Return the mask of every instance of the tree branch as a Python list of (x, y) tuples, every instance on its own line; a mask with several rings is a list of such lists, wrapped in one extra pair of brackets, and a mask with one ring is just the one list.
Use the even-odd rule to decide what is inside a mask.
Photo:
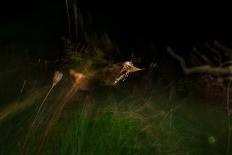
[(232, 75), (232, 66), (226, 67), (227, 68), (217, 67), (213, 67), (209, 65), (205, 65), (189, 68), (187, 67), (184, 59), (178, 55), (169, 47), (168, 46), (167, 50), (170, 55), (171, 56), (179, 62), (184, 73), (186, 74), (203, 73), (208, 73), (214, 75)]

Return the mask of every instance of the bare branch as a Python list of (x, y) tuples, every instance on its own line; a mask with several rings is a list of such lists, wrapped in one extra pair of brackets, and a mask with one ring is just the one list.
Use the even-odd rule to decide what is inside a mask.
[(204, 61), (209, 64), (211, 64), (211, 63), (205, 55), (199, 53), (201, 52), (195, 47), (194, 46), (193, 50), (198, 56), (199, 57)]
[(220, 49), (221, 50), (225, 52), (232, 51), (231, 49), (221, 44), (217, 41), (214, 41), (214, 45)]
[(186, 74), (203, 73), (208, 73), (214, 75), (232, 75), (232, 66), (226, 67), (227, 68), (217, 67), (213, 67), (209, 65), (205, 65), (189, 68), (187, 67), (185, 62), (183, 58), (178, 55), (169, 47), (168, 46), (167, 50), (170, 55), (171, 56), (179, 62), (184, 73)]
[[(213, 53), (217, 55), (218, 56), (213, 58), (219, 63), (220, 66), (222, 63), (222, 58), (221, 51), (218, 50), (207, 43), (206, 42), (206, 47)], [(214, 41), (214, 43), (215, 43), (215, 42)]]

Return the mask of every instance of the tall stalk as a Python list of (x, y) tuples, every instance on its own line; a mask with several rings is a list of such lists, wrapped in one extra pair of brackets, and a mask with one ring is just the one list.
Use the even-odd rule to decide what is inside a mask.
[(67, 15), (68, 24), (69, 34), (70, 39), (72, 37), (71, 32), (71, 26), (70, 22), (71, 24), (70, 20), (69, 7), (68, 0), (65, 0), (66, 7)]
[(74, 2), (74, 20), (75, 24), (74, 22), (75, 26), (75, 40), (77, 43), (78, 39), (78, 12), (76, 11), (78, 11), (77, 7), (76, 0)]
[(231, 82), (230, 80), (228, 84), (227, 95), (227, 104), (226, 102), (227, 109), (226, 107), (227, 111), (227, 124), (228, 128), (227, 143), (227, 155), (230, 155), (230, 151), (231, 139), (231, 119), (230, 121), (231, 117), (230, 119), (231, 114), (230, 109), (230, 89), (232, 80)]

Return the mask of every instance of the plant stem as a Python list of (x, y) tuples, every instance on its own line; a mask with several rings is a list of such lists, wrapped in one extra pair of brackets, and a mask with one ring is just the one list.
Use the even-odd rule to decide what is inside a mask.
[(230, 155), (230, 151), (231, 137), (231, 125), (230, 114), (231, 116), (230, 109), (230, 90), (231, 82), (230, 80), (228, 84), (227, 99), (227, 119), (228, 123), (227, 121), (228, 128), (228, 132), (227, 143), (227, 155)]
[(74, 16), (75, 20), (74, 18), (75, 26), (75, 40), (77, 43), (78, 39), (78, 14), (77, 10), (78, 12), (77, 7), (76, 0), (74, 2)]
[(53, 83), (51, 87), (49, 90), (44, 99), (39, 107), (39, 108), (35, 116), (35, 118), (32, 124), (32, 128), (34, 126), (36, 121), (37, 121), (38, 116), (44, 104), (48, 97), (55, 85)]
[(67, 17), (68, 22), (69, 34), (70, 39), (71, 37), (71, 31), (70, 18), (69, 9), (68, 0), (65, 0), (66, 5)]
[(19, 100), (24, 89), (26, 82), (26, 80), (24, 80), (22, 87), (19, 94), (18, 98)]

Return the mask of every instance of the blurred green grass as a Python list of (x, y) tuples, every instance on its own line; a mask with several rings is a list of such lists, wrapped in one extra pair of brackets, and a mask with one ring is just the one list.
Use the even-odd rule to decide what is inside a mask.
[[(117, 155), (122, 154), (156, 154), (160, 155), (181, 154), (196, 154), (200, 155), (207, 154), (224, 155), (226, 148), (226, 115), (224, 111), (221, 107), (202, 103), (195, 103), (194, 99), (190, 98), (180, 98), (168, 99), (167, 95), (160, 90), (154, 82), (150, 94), (144, 95), (142, 88), (138, 90), (129, 81), (128, 85), (124, 84), (114, 88), (100, 86), (88, 92), (78, 92), (70, 103), (66, 105), (59, 120), (50, 131), (40, 151), (41, 154), (113, 154)], [(13, 154), (19, 154), (23, 148), (23, 142), (36, 109), (49, 86), (40, 87), (32, 89), (25, 94), (18, 104), (22, 106), (17, 107), (10, 103), (5, 105), (9, 108), (13, 106), (13, 110), (9, 112), (8, 117), (0, 122), (0, 133), (1, 137), (0, 144), (0, 154), (6, 155)], [(54, 90), (46, 103), (46, 109), (43, 115), (43, 121), (41, 129), (35, 131), (33, 135), (29, 138), (29, 142), (25, 149), (27, 154), (35, 154), (38, 150), (44, 130), (46, 126), (47, 117), (53, 113), (56, 105), (63, 93), (69, 89), (70, 83), (67, 77)], [(215, 137), (215, 142), (211, 143), (207, 140), (211, 136)], [(2, 115), (6, 108), (2, 107), (0, 115)], [(31, 106), (23, 106), (29, 104)]]

